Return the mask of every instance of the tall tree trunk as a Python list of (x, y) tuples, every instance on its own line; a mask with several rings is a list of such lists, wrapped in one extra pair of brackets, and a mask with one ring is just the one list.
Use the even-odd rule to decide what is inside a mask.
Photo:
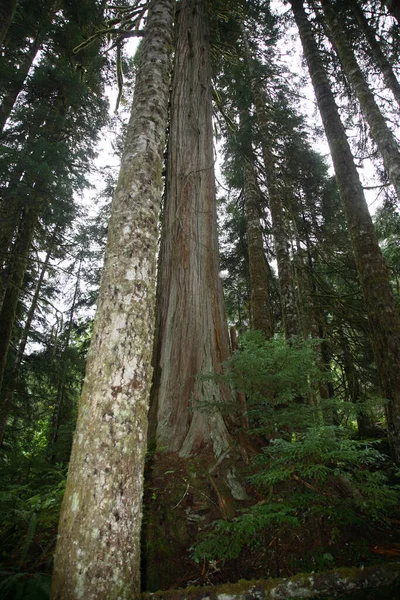
[(66, 489), (61, 513), (51, 596), (53, 600), (68, 599), (102, 600), (138, 598), (140, 590), (140, 537), (144, 462), (146, 451), (147, 421), (155, 300), (156, 257), (158, 233), (158, 220), (162, 191), (162, 158), (164, 149), (169, 95), (174, 4), (173, 0), (153, 0), (149, 8), (146, 34), (142, 46), (131, 115), (109, 227), (108, 242), (98, 306), (77, 423)]
[(358, 0), (351, 0), (351, 8), (364, 35), (370, 46), (373, 57), (376, 63), (379, 67), (383, 75), (384, 81), (386, 85), (391, 91), (400, 108), (400, 84), (387, 57), (382, 50), (381, 46), (375, 36), (375, 32), (373, 28), (369, 23), (364, 13), (363, 9)]
[(18, 0), (3, 0), (0, 4), (0, 44), (3, 44), (7, 34), (8, 29), (12, 21), (18, 4)]
[(40, 210), (40, 199), (34, 198), (31, 206), (26, 209), (23, 216), (17, 238), (14, 245), (12, 263), (8, 283), (0, 313), (0, 389), (1, 391), (3, 381), (9, 347), (17, 310), (18, 301), (25, 273), (27, 268), (30, 250)]
[(265, 255), (262, 230), (260, 220), (261, 216), (262, 194), (258, 184), (255, 163), (255, 158), (251, 141), (251, 130), (248, 111), (243, 108), (240, 112), (240, 134), (242, 140), (244, 193), (244, 207), (247, 230), (247, 239), (250, 281), (251, 290), (250, 311), (252, 328), (263, 332), (267, 340), (274, 336), (274, 326), (268, 278), (268, 266)]
[(270, 139), (269, 122), (265, 107), (266, 102), (262, 92), (261, 82), (257, 81), (254, 70), (251, 66), (251, 54), (247, 38), (247, 34), (243, 29), (243, 34), (246, 55), (248, 59), (253, 97), (256, 110), (256, 116), (261, 135), (261, 146), (263, 162), (266, 176), (269, 204), (276, 257), (277, 261), (283, 328), (286, 337), (288, 338), (299, 333), (299, 318), (296, 306), (293, 272), (289, 250), (290, 246), (282, 198), (283, 191), (276, 168), (275, 159), (270, 147)]
[(400, 198), (400, 156), (399, 147), (394, 136), (390, 130), (375, 100), (374, 96), (362, 71), (359, 66), (351, 46), (347, 43), (346, 38), (330, 0), (320, 0), (328, 26), (332, 34), (332, 38), (344, 70), (352, 86), (369, 126), (371, 134), (376, 143), (391, 181), (396, 190), (399, 200)]
[(57, 392), (55, 400), (51, 422), (47, 448), (47, 458), (49, 462), (55, 462), (55, 447), (58, 437), (60, 425), (60, 419), (64, 397), (65, 387), (68, 370), (68, 364), (67, 353), (69, 348), (71, 336), (73, 321), (80, 288), (81, 278), (81, 271), (83, 259), (83, 250), (80, 251), (79, 264), (71, 307), (69, 313), (69, 318), (66, 330), (66, 335), (60, 355), (61, 370), (57, 387)]
[(384, 396), (389, 400), (386, 409), (389, 442), (396, 462), (400, 465), (400, 321), (391, 286), (388, 269), (378, 244), (359, 177), (328, 79), (301, 0), (290, 0), (299, 31), (303, 47), (332, 156), (339, 189), (345, 211), (357, 267), (370, 325), (372, 342)]
[(152, 395), (151, 423), (158, 445), (167, 451), (176, 452), (183, 457), (189, 457), (205, 446), (211, 445), (214, 455), (218, 457), (229, 449), (230, 437), (223, 418), (218, 410), (211, 416), (200, 405), (206, 401), (215, 405), (231, 399), (230, 394), (216, 382), (196, 378), (201, 374), (221, 371), (221, 363), (229, 358), (229, 341), (219, 269), (213, 146), (210, 47), (209, 36), (205, 22), (205, 0), (184, 0), (180, 7), (177, 45), (175, 57), (167, 174), (166, 201), (160, 259), (155, 375), (155, 383)]
[(254, 164), (245, 160), (244, 187), (245, 214), (247, 227), (247, 237), (251, 291), (251, 313), (252, 327), (263, 332), (266, 339), (272, 338), (274, 334), (274, 326), (268, 279), (268, 267), (264, 249), (262, 230), (260, 220), (260, 209), (262, 198), (261, 191), (258, 185)]
[(17, 352), (8, 383), (0, 403), (0, 446), (3, 444), (7, 421), (10, 409), (12, 405), (14, 391), (19, 374), (26, 346), (31, 328), (32, 321), (37, 307), (42, 285), (46, 274), (51, 256), (54, 249), (54, 244), (59, 227), (56, 226), (52, 235), (52, 238), (44, 261), (41, 270), (36, 286), (35, 291), (26, 319), (21, 337), (19, 341)]
[(147, 589), (154, 590), (184, 584), (189, 550), (203, 525), (216, 518), (234, 516), (236, 503), (247, 497), (235, 476), (236, 451), (231, 438), (232, 422), (227, 415), (233, 401), (232, 391), (212, 378), (202, 376), (221, 372), (221, 364), (229, 357), (230, 351), (219, 266), (213, 144), (210, 49), (205, 0), (183, 0), (180, 6), (171, 103), (171, 116), (168, 152), (166, 196), (159, 269), (156, 339), (154, 357), (155, 370), (150, 412), (150, 440), (156, 443), (156, 452), (152, 460), (149, 487), (153, 491), (148, 499), (149, 511), (144, 539), (146, 544), (145, 575)]

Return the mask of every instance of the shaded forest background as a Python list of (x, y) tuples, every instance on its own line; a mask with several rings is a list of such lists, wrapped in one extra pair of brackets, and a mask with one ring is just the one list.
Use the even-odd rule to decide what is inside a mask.
[[(395, 3), (377, 1), (210, 2), (195, 0), (207, 29), (191, 21), (192, 44), (176, 32), (174, 77), (189, 81), (193, 74), (184, 70), (191, 60), (211, 61), (193, 94), (196, 100), (212, 88), (212, 130), (203, 144), (217, 140), (221, 167), (216, 204), (211, 192), (205, 204), (196, 204), (197, 214), (218, 214), (219, 259), (216, 242), (216, 224), (203, 224), (188, 206), (180, 213), (185, 190), (167, 195), (179, 187), (178, 170), (200, 139), (175, 133), (174, 122), (190, 131), (189, 93), (173, 83), (163, 177), (167, 188), (161, 210), (154, 373), (150, 410), (149, 450), (146, 462), (142, 543), (142, 589), (149, 590), (212, 584), (244, 578), (287, 576), (300, 571), (317, 571), (344, 565), (372, 564), (399, 556), (400, 370), (400, 223), (399, 82), (399, 15)], [(117, 170), (103, 166), (96, 176), (102, 185), (93, 207), (87, 208), (81, 197), (92, 185), (97, 143), (105, 130), (112, 138), (116, 157), (122, 155), (128, 110), (141, 57), (141, 43), (134, 59), (125, 57), (124, 42), (143, 35), (149, 1), (107, 3), (96, 0), (19, 0), (2, 20), (0, 74), (0, 477), (0, 588), (6, 597), (48, 598), (60, 510), (93, 325), (112, 198), (117, 184)], [(173, 282), (180, 282), (179, 262), (205, 285), (187, 283), (188, 293), (175, 294)], [(121, 117), (109, 115), (106, 88), (116, 86)], [(303, 116), (300, 105), (310, 106), (308, 67), (316, 95), (315, 115)], [(178, 236), (186, 224), (201, 232), (192, 247)], [(302, 73), (291, 72), (301, 41), (305, 58)], [(371, 223), (363, 196), (365, 190), (378, 206)], [(176, 3), (180, 33), (186, 25), (182, 16), (191, 2)], [(333, 159), (320, 154), (325, 129)], [(340, 137), (340, 119), (350, 146)], [(191, 198), (201, 197), (203, 182)], [(171, 396), (176, 404), (168, 413)]]

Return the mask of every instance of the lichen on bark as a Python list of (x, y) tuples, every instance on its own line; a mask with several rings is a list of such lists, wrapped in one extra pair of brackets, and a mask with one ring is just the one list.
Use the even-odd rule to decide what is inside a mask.
[(154, 321), (156, 258), (158, 231), (158, 220), (162, 191), (161, 169), (166, 130), (174, 11), (174, 0), (153, 0), (149, 7), (146, 35), (142, 45), (132, 109), (116, 192), (113, 201), (106, 254), (98, 306), (77, 423), (65, 495), (61, 512), (52, 589), (52, 599), (92, 599), (101, 600), (137, 598), (140, 590), (140, 538), (144, 461), (146, 450), (147, 419)]

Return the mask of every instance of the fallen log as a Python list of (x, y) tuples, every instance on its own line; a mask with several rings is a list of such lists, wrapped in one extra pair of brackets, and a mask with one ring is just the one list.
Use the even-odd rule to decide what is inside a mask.
[(170, 590), (142, 594), (142, 600), (279, 600), (302, 599), (325, 599), (338, 598), (344, 594), (355, 593), (362, 590), (369, 590), (380, 588), (393, 589), (397, 588), (400, 594), (400, 562), (396, 562), (365, 567), (339, 568), (325, 572), (306, 574), (298, 574), (288, 578), (271, 579), (248, 581), (241, 581), (237, 583), (212, 586)]

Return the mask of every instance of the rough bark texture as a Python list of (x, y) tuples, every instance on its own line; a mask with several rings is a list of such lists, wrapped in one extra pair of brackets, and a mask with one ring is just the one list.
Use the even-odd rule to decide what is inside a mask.
[(252, 581), (242, 581), (238, 583), (218, 586), (165, 591), (154, 594), (146, 594), (142, 596), (143, 600), (280, 600), (317, 598), (326, 600), (341, 597), (345, 598), (349, 594), (364, 590), (376, 591), (376, 598), (397, 598), (400, 587), (400, 562), (380, 565), (357, 568), (340, 568), (327, 572), (308, 574), (298, 574), (289, 578)]
[(398, 196), (400, 199), (400, 154), (398, 145), (383, 116), (375, 100), (374, 96), (362, 71), (359, 66), (351, 46), (347, 42), (339, 20), (329, 0), (320, 0), (322, 8), (343, 68), (351, 84), (366, 119), (372, 136), (376, 143), (391, 181), (396, 190)]
[(158, 220), (162, 189), (162, 164), (167, 116), (174, 2), (170, 0), (152, 0), (149, 10), (146, 35), (142, 47), (132, 110), (109, 227), (109, 235), (98, 307), (75, 435), (66, 490), (61, 513), (52, 590), (52, 599), (89, 599), (103, 600), (137, 598), (139, 593), (140, 535), (142, 507), (143, 472), (146, 449), (147, 418), (154, 319), (156, 260)]
[(301, 0), (291, 0), (291, 3), (314, 88), (315, 93), (331, 152), (340, 194), (345, 211), (353, 248), (356, 264), (370, 325), (372, 342), (383, 393), (389, 402), (386, 406), (386, 412), (389, 440), (395, 460), (400, 465), (400, 321), (391, 286), (388, 269), (378, 244), (359, 177), (333, 95)]
[(232, 408), (226, 404), (234, 401), (231, 391), (213, 379), (204, 379), (202, 375), (221, 371), (221, 363), (229, 357), (229, 341), (219, 269), (212, 124), (210, 49), (205, 0), (183, 0), (180, 5), (172, 94), (166, 194), (157, 296), (157, 330), (154, 357), (155, 372), (150, 411), (150, 439), (156, 444), (156, 452), (149, 465), (148, 482), (149, 495), (144, 538), (145, 547), (144, 574), (146, 589), (153, 591), (187, 584), (196, 565), (190, 558), (191, 549), (201, 529), (214, 519), (234, 517), (236, 505), (247, 497), (235, 476), (237, 453), (231, 435), (232, 422), (226, 411)]
[(247, 237), (251, 291), (251, 303), (250, 307), (251, 311), (252, 328), (258, 330), (262, 331), (267, 339), (273, 338), (274, 332), (274, 327), (268, 280), (268, 268), (264, 250), (263, 238), (260, 217), (261, 193), (258, 184), (254, 164), (245, 160), (244, 187), (245, 213), (247, 228)]
[(231, 399), (229, 392), (213, 381), (196, 378), (199, 374), (221, 371), (221, 363), (229, 357), (229, 339), (225, 318), (222, 288), (219, 272), (212, 124), (211, 78), (208, 31), (205, 22), (205, 0), (183, 0), (180, 9), (174, 71), (167, 176), (166, 199), (160, 260), (158, 299), (157, 336), (155, 348), (155, 383), (152, 394), (151, 425), (158, 447), (165, 451), (176, 452), (184, 458), (192, 455), (208, 446), (216, 458), (229, 450), (230, 437), (223, 418), (215, 405)]
[(0, 44), (3, 44), (9, 27), (12, 21), (18, 4), (18, 0), (3, 0), (0, 3)]
[(387, 57), (382, 50), (381, 46), (375, 36), (375, 32), (365, 16), (363, 9), (358, 0), (351, 0), (351, 6), (352, 10), (363, 33), (370, 46), (373, 58), (381, 70), (386, 85), (391, 91), (400, 108), (400, 84)]

